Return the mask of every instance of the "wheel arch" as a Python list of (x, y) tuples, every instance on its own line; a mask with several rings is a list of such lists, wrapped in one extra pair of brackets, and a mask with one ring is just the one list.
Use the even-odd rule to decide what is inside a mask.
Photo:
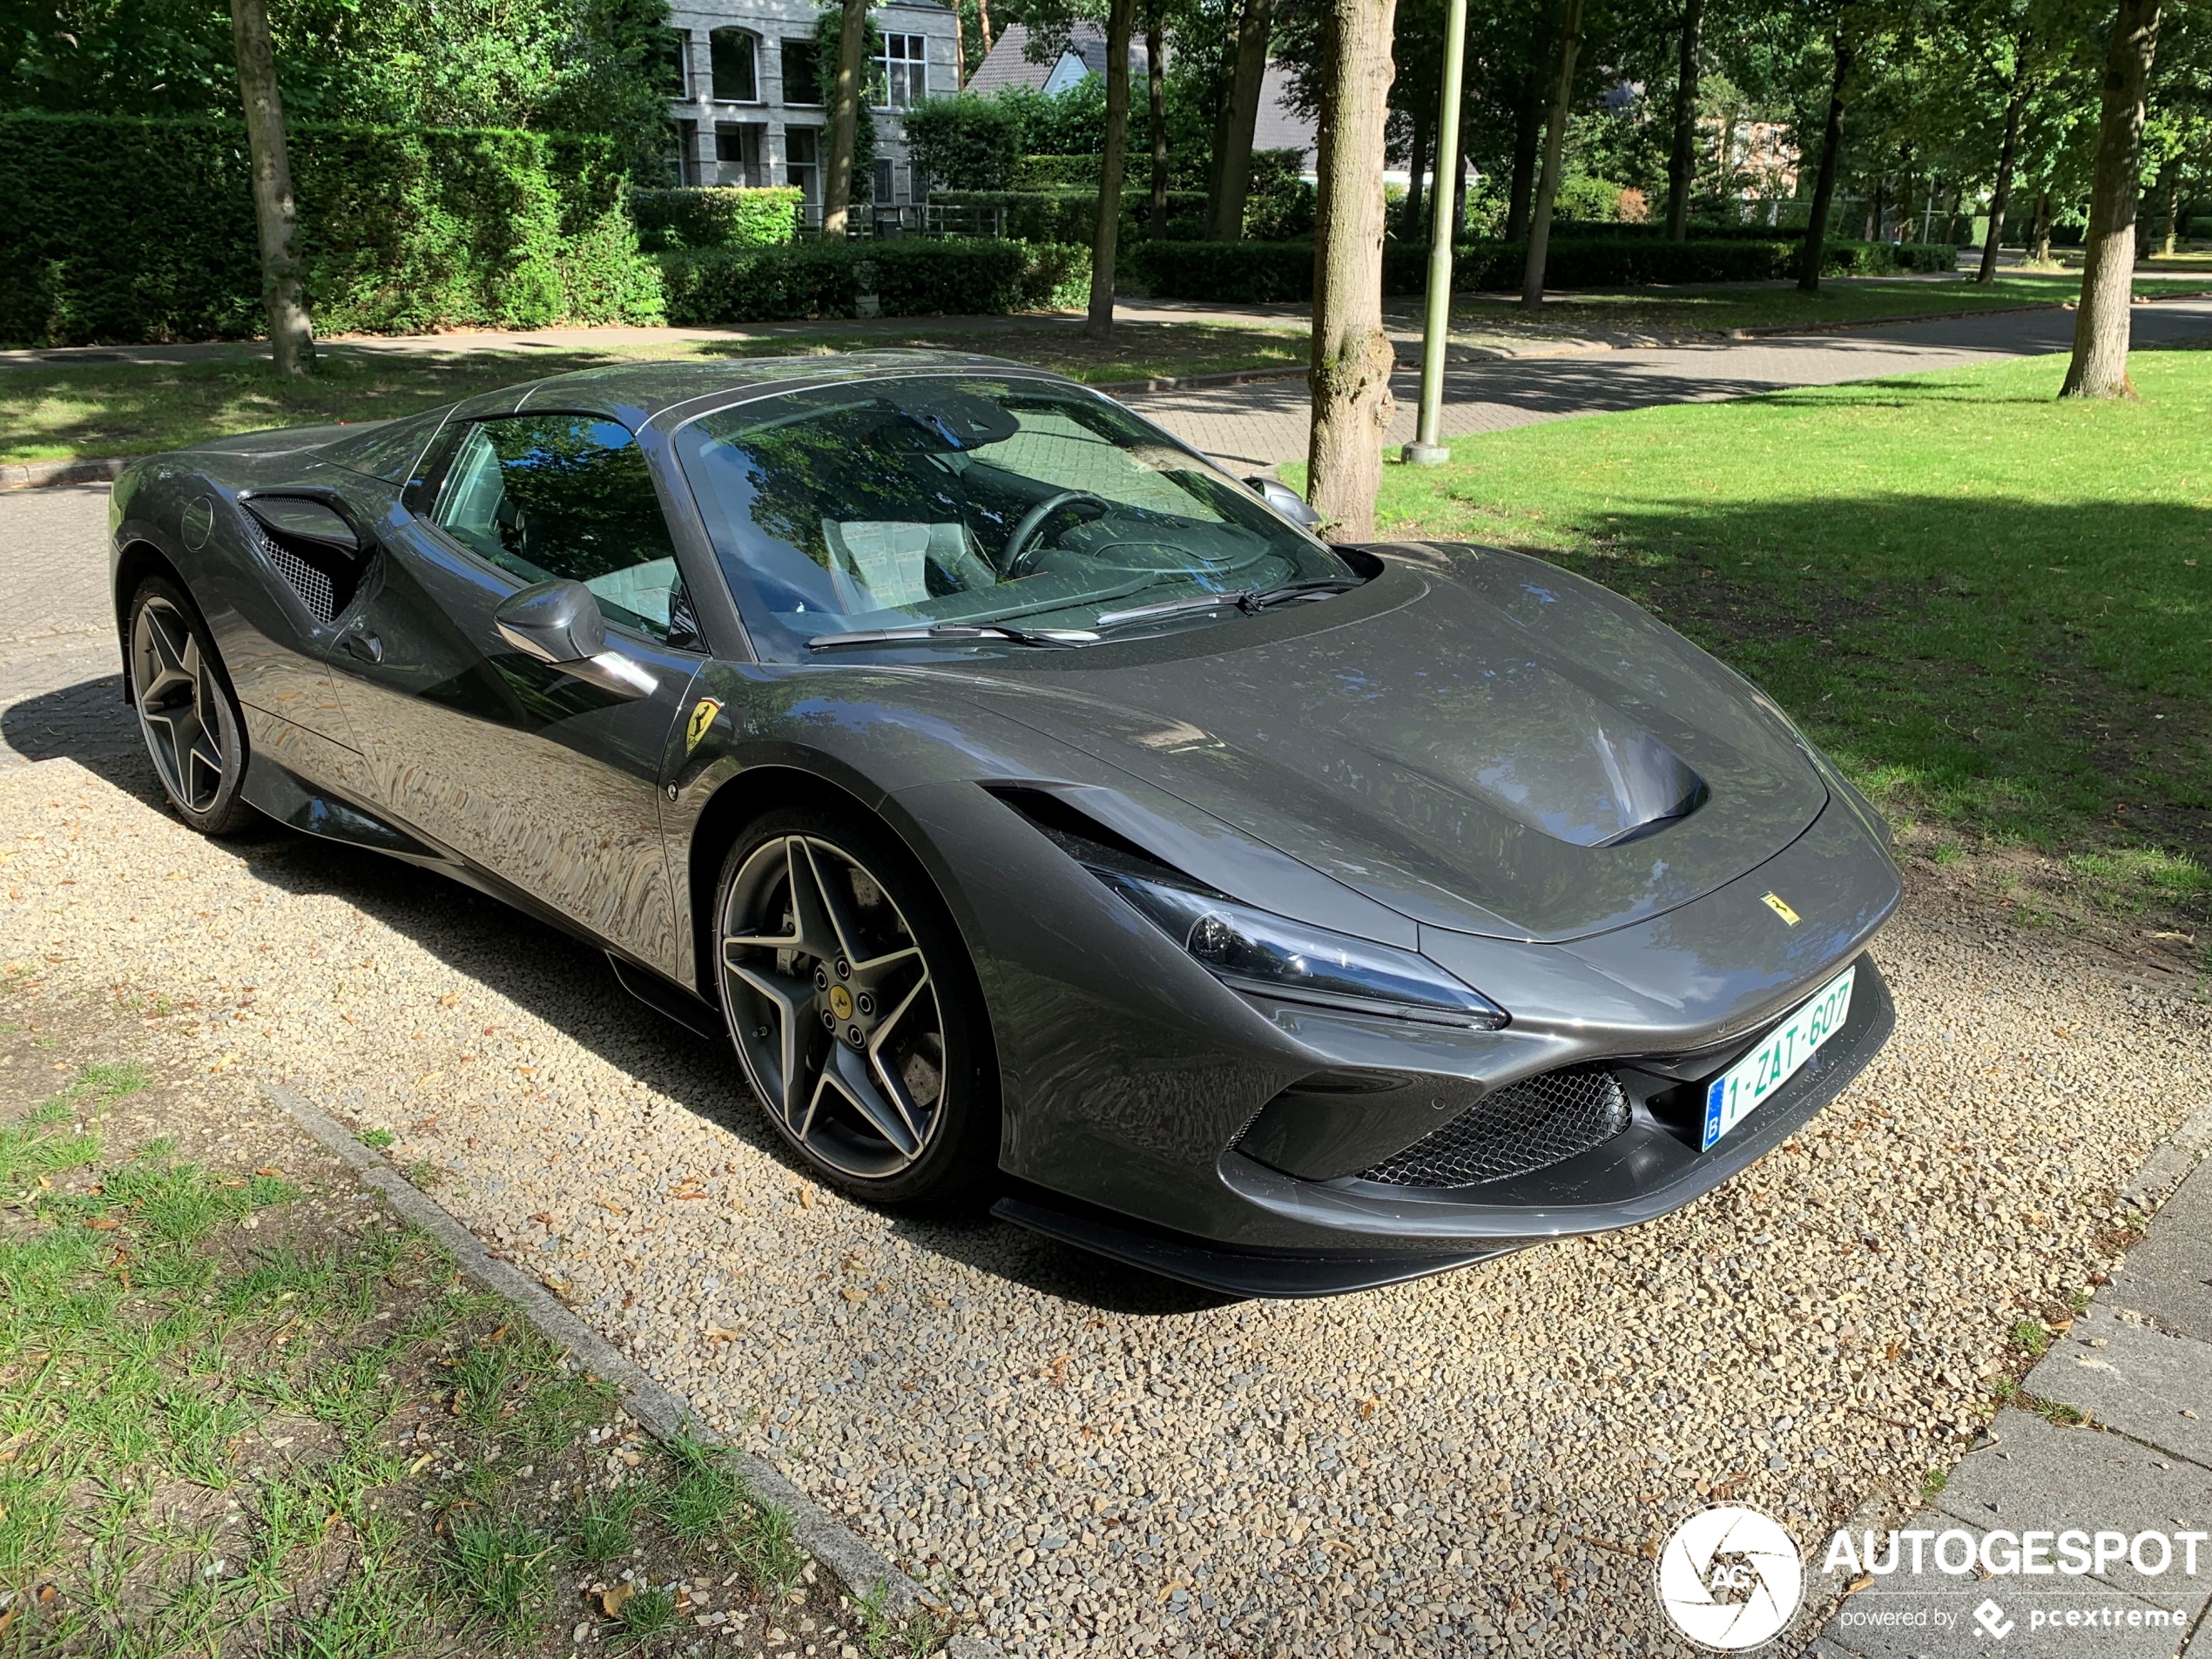
[(114, 567), (112, 599), (118, 643), (123, 663), (123, 697), (125, 706), (135, 706), (135, 688), (131, 671), (129, 631), (131, 600), (149, 577), (158, 577), (172, 582), (198, 609), (198, 601), (176, 563), (157, 545), (144, 538), (135, 538), (118, 550)]
[(782, 752), (737, 771), (718, 786), (703, 806), (690, 837), (685, 889), (689, 907), (698, 994), (715, 1008), (720, 1008), (719, 967), (714, 949), (714, 907), (720, 873), (727, 854), (748, 825), (773, 809), (795, 805), (810, 805), (860, 815), (887, 830), (911, 860), (941, 906), (966, 953), (965, 968), (981, 1008), (989, 1070), (998, 1076), (999, 1046), (994, 1011), (981, 988), (981, 974), (975, 956), (977, 933), (969, 908), (912, 816), (900, 806), (896, 797), (870, 787), (856, 776), (850, 783), (800, 763), (796, 756)]

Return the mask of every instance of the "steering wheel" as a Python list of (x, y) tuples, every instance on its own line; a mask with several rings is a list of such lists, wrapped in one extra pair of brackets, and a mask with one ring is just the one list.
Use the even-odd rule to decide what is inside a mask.
[(1110, 510), (1112, 504), (1093, 492), (1075, 488), (1056, 492), (1030, 509), (1015, 525), (1005, 545), (1002, 577), (1009, 581), (1027, 574), (1035, 550), (1028, 545), (1049, 515), (1062, 506), (1076, 500), (1090, 500)]

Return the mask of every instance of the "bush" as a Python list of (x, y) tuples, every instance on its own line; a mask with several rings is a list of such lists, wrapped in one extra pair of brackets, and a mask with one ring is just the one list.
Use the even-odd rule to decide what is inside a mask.
[[(1093, 187), (1030, 191), (932, 191), (931, 204), (972, 210), (967, 227), (983, 234), (997, 231), (1003, 213), (1003, 235), (1028, 241), (1091, 244), (1096, 230), (1096, 190)], [(1193, 238), (1204, 234), (1204, 192), (1171, 191), (1169, 194), (1170, 230), (1184, 226)], [(1142, 234), (1150, 213), (1150, 190), (1126, 190), (1123, 199), (1120, 241), (1124, 247)]]
[(2200, 217), (2188, 220), (2184, 234), (2190, 239), (2212, 239), (2212, 218)]
[[(658, 269), (641, 253), (623, 201), (623, 179), (612, 142), (603, 138), (484, 130), (413, 130), (298, 122), (289, 132), (307, 301), (321, 332), (411, 332), (455, 326), (531, 327), (564, 321), (658, 321), (663, 307)], [(244, 336), (264, 328), (258, 252), (243, 125), (233, 120), (0, 114), (0, 339), (47, 345)]]
[(669, 320), (687, 326), (855, 316), (860, 294), (873, 293), (884, 315), (990, 314), (1078, 304), (1088, 293), (1091, 261), (1086, 246), (995, 239), (910, 238), (871, 242), (809, 239), (778, 246), (676, 252), (662, 256)]
[(792, 240), (801, 192), (793, 186), (759, 188), (724, 187), (650, 189), (632, 190), (630, 199), (641, 246), (647, 252), (771, 246)]
[(1023, 124), (1019, 110), (1001, 100), (965, 94), (926, 99), (905, 111), (903, 125), (914, 165), (937, 185), (961, 191), (1003, 191), (1010, 188), (1014, 169), (1022, 158)]

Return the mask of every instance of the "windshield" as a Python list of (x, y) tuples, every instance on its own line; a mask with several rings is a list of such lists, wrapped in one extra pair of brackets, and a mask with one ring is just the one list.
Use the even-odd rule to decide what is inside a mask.
[(1352, 579), (1339, 558), (1204, 460), (1098, 396), (1049, 381), (968, 375), (893, 380), (786, 394), (705, 415), (678, 430), (676, 444), (737, 600), (764, 656), (806, 659), (812, 643), (863, 631), (1000, 624), (1062, 634), (1128, 627), (1118, 613), (1159, 604), (1181, 623), (1206, 617), (1171, 602)]

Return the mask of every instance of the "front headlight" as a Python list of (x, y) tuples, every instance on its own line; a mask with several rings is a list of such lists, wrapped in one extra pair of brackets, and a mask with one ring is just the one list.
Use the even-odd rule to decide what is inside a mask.
[(1279, 917), (1218, 895), (1096, 864), (1084, 866), (1231, 988), (1260, 995), (1371, 1015), (1487, 1030), (1503, 1028), (1510, 1016), (1496, 1004), (1420, 955)]

